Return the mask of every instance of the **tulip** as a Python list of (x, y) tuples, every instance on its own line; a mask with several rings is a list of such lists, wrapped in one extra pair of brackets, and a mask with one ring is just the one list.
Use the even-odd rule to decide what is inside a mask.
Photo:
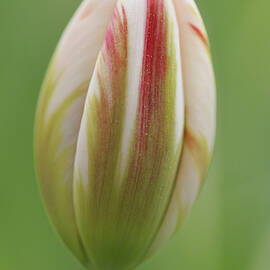
[(35, 155), (38, 177), (45, 204), (52, 222), (64, 242), (87, 269), (115, 270), (133, 269), (158, 250), (177, 230), (187, 215), (202, 186), (209, 164), (215, 138), (215, 85), (208, 39), (203, 22), (193, 0), (84, 0), (64, 33), (54, 55), (44, 82), (37, 110), (35, 133)]

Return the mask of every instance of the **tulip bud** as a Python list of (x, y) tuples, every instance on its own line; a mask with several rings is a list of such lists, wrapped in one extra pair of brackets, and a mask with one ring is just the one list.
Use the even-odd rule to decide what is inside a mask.
[(205, 29), (194, 0), (84, 0), (64, 33), (53, 58), (44, 83), (37, 111), (35, 134), (35, 150), (37, 171), (44, 200), (50, 217), (61, 238), (81, 262), (89, 269), (111, 270), (132, 269), (154, 253), (177, 229), (188, 213), (203, 183), (209, 164), (214, 142), (215, 130), (215, 86), (208, 41)]

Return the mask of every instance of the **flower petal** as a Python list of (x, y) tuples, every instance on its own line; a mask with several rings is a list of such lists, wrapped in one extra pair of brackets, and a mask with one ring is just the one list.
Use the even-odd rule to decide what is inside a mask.
[(150, 255), (158, 249), (179, 227), (189, 211), (200, 190), (207, 172), (214, 144), (215, 132), (216, 99), (215, 94), (215, 83), (214, 76), (210, 54), (210, 48), (205, 28), (197, 7), (193, 0), (173, 0), (178, 21), (180, 37), (181, 48), (185, 103), (185, 123), (184, 142), (182, 155), (175, 188), (166, 216), (159, 232), (150, 250), (148, 255)]
[(72, 189), (74, 160), (78, 134), (86, 95), (94, 68), (98, 53), (102, 45), (106, 32), (116, 1), (112, 0), (108, 1), (104, 0), (84, 0), (80, 7), (67, 28), (58, 46), (46, 77), (39, 102), (36, 120), (35, 135), (35, 150), (37, 170), (44, 199), (48, 211), (52, 221), (63, 240), (83, 263), (87, 265), (87, 260), (81, 242), (75, 220)]
[(118, 2), (93, 74), (88, 93), (80, 131), (75, 163), (74, 188), (75, 210), (80, 233), (88, 255), (97, 269), (130, 269), (142, 261), (158, 230), (165, 214), (174, 185), (182, 147), (184, 124), (184, 103), (178, 28), (175, 13), (171, 0), (123, 0)]

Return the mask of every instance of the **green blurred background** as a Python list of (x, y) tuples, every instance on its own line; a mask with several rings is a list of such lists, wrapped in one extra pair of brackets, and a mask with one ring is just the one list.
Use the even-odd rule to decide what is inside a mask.
[[(138, 270), (265, 270), (270, 269), (270, 168), (269, 163), (270, 139), (270, 86), (270, 19), (269, 14), (270, 4), (269, 0), (228, 0), (224, 1), (200, 0), (198, 3), (207, 26), (211, 43), (217, 81), (218, 107), (218, 119), (217, 140), (214, 158), (207, 182), (189, 217), (180, 231), (158, 254), (141, 266)], [(0, 195), (0, 270), (82, 270), (82, 268), (61, 243), (51, 227), (41, 201), (33, 167), (33, 124), (36, 104), (40, 87), (46, 68), (60, 35), (80, 1), (76, 0), (29, 0), (27, 1), (0, 1), (0, 8), (0, 143), (0, 162), (1, 166)]]

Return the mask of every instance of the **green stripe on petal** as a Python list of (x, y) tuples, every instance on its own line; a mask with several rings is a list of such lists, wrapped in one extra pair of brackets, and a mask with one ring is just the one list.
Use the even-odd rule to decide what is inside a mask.
[(193, 0), (173, 0), (179, 27), (182, 63), (185, 103), (185, 124), (184, 141), (177, 179), (173, 195), (166, 216), (158, 234), (147, 256), (149, 256), (162, 246), (181, 225), (186, 217), (199, 193), (207, 173), (210, 162), (213, 149), (215, 134), (215, 117), (216, 113), (215, 84), (213, 69), (211, 61), (209, 44), (205, 28), (197, 7)]
[(99, 51), (105, 36), (106, 31), (116, 1), (97, 0), (84, 0), (65, 31), (60, 41), (45, 80), (39, 102), (37, 111), (35, 131), (35, 155), (37, 172), (43, 197), (51, 220), (62, 239), (83, 264), (88, 265), (89, 263), (83, 248), (76, 223), (73, 202), (73, 175), (74, 161), (77, 144), (78, 134), (86, 95)]
[[(72, 201), (73, 160), (76, 148), (76, 143), (66, 146), (60, 150), (64, 135), (63, 136), (62, 124), (65, 119), (69, 108), (78, 101), (83, 104), (88, 86), (87, 82), (77, 88), (71, 95), (67, 97), (58, 109), (46, 120), (46, 109), (54, 88), (58, 80), (53, 81), (51, 73), (54, 69), (53, 64), (48, 74), (43, 89), (43, 94), (40, 99), (36, 120), (35, 135), (35, 153), (37, 171), (39, 178), (41, 190), (44, 196), (45, 203), (53, 224), (56, 228), (63, 240), (72, 250), (82, 263), (86, 264), (86, 259), (81, 244), (75, 220)], [(77, 128), (79, 128), (79, 120)]]
[[(184, 120), (183, 90), (181, 76), (178, 28), (174, 11), (171, 1), (141, 0), (136, 1), (125, 0), (119, 1), (106, 35), (103, 47), (99, 55), (94, 74), (90, 84), (80, 132), (75, 164), (74, 196), (77, 221), (87, 254), (98, 269), (132, 269), (141, 262), (155, 238), (166, 212), (174, 186), (182, 147)], [(131, 77), (132, 73), (139, 77), (135, 89)], [(129, 106), (135, 108), (133, 116), (125, 115), (129, 110)], [(136, 62), (133, 56), (135, 54), (141, 57)], [(130, 88), (136, 91), (136, 95), (131, 94)], [(138, 63), (130, 66), (130, 61)]]

